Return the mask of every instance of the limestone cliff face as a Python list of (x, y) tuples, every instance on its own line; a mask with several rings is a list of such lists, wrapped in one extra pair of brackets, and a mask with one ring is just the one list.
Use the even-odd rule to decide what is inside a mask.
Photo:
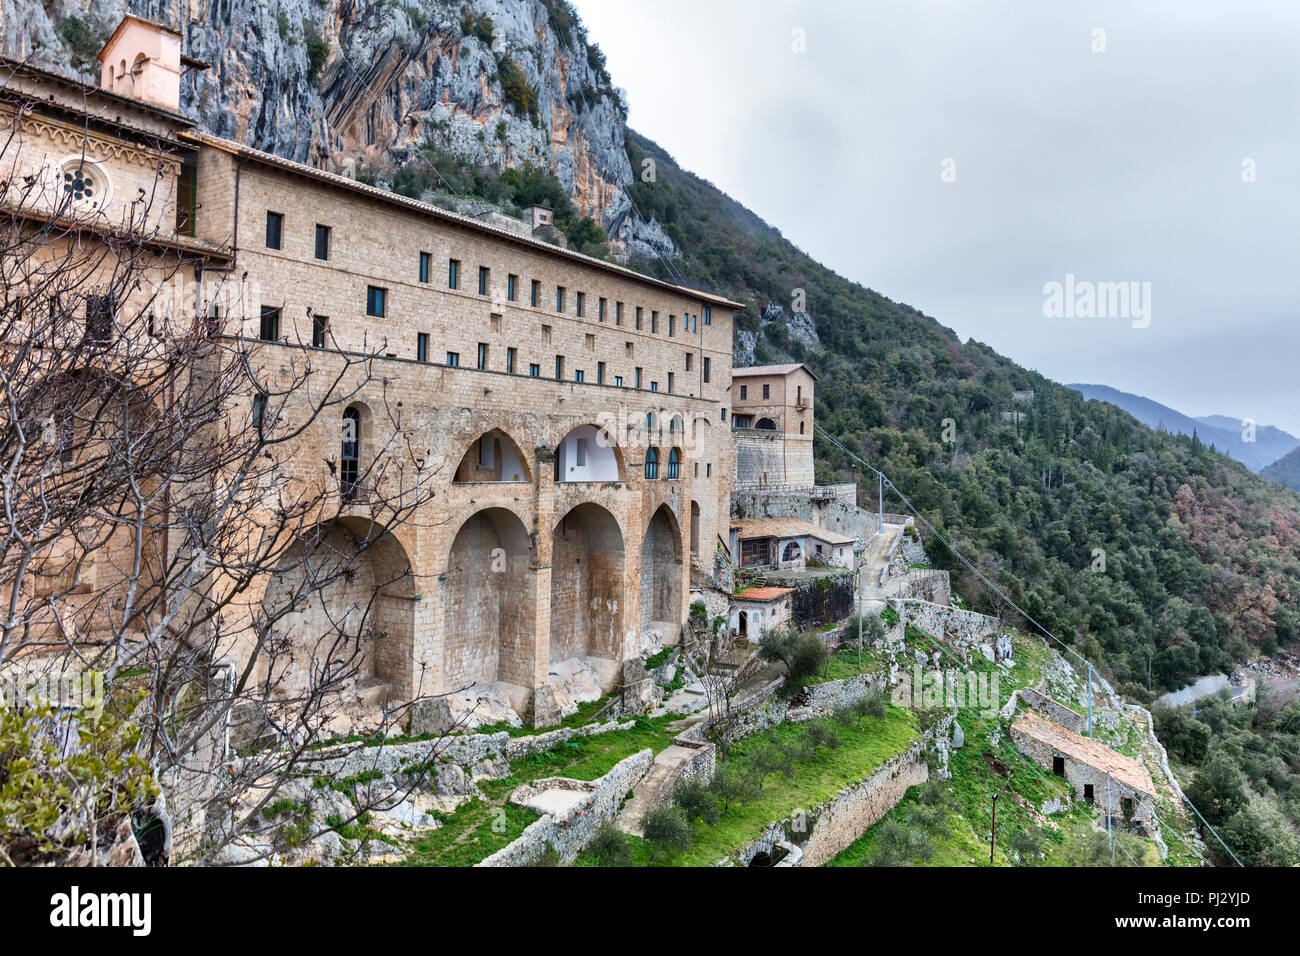
[[(652, 224), (629, 221), (626, 191), (633, 174), (624, 143), (625, 119), (617, 94), (589, 51), (585, 32), (564, 0), (224, 0), (0, 0), (0, 49), (70, 73), (86, 67), (98, 78), (94, 55), (124, 12), (169, 23), (183, 32), (185, 53), (210, 62), (210, 69), (186, 75), (182, 105), (206, 130), (293, 159), (344, 173), (362, 166), (392, 169), (409, 160), (423, 143), (502, 168), (531, 162), (556, 174), (581, 212), (599, 220), (614, 238), (659, 241)], [(516, 81), (508, 97), (501, 61), (508, 58), (537, 97), (531, 110)]]

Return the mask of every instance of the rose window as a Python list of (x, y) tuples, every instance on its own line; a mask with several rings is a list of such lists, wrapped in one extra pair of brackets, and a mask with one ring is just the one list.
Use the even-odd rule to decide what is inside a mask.
[(79, 166), (72, 168), (65, 168), (63, 175), (63, 186), (65, 193), (69, 194), (74, 201), (88, 200), (93, 198), (98, 187), (95, 177), (85, 168)]

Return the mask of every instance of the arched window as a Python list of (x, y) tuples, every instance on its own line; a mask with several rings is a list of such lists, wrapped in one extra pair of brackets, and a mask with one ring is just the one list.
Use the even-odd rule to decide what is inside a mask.
[(674, 480), (679, 478), (681, 454), (678, 448), (673, 447), (669, 453), (665, 478), (668, 480)]
[(645, 460), (645, 479), (657, 479), (659, 470), (659, 454), (656, 448), (652, 447), (647, 449)]
[(345, 410), (342, 425), (340, 465), (340, 493), (345, 500), (352, 500), (357, 496), (359, 471), (359, 447), (361, 436), (360, 413), (354, 405)]
[(770, 418), (762, 418), (756, 423), (755, 428), (765, 430), (776, 430), (776, 423)]

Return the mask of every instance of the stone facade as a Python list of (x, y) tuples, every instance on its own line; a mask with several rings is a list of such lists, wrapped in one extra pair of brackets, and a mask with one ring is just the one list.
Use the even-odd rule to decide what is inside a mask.
[(810, 489), (814, 486), (812, 443), (813, 437), (813, 409), (815, 377), (805, 365), (792, 365), (753, 367), (735, 370), (731, 398), (736, 459), (735, 486), (737, 490), (752, 491)]
[[(69, 157), (80, 157), (103, 218), (127, 224), (137, 195), (153, 197), (145, 224), (204, 259), (197, 287), (174, 300), (179, 320), (202, 310), (226, 339), (258, 340), (252, 359), (267, 376), (306, 354), (319, 377), (359, 383), (358, 356), (372, 355), (365, 383), (347, 409), (331, 409), (296, 439), (283, 471), (290, 480), (317, 481), (350, 441), (362, 476), (325, 535), (342, 549), (371, 532), (368, 500), (406, 493), (392, 472), (419, 473), (428, 503), (366, 550), (345, 582), (318, 595), (285, 622), (284, 634), (309, 658), (325, 630), (354, 614), (363, 589), (380, 592), (368, 621), (361, 673), (343, 693), (363, 711), (446, 694), (490, 695), (536, 726), (554, 722), (581, 697), (614, 690), (627, 663), (652, 643), (676, 641), (688, 612), (692, 565), (711, 571), (725, 546), (734, 456), (729, 417), (734, 302), (666, 283), (482, 222), (192, 130), (173, 104), (145, 103), (113, 69), (113, 93), (34, 70), (22, 70), (10, 90), (55, 104), (24, 117), (19, 167), (61, 186)], [(263, 602), (293, 587), (292, 575), (274, 574), (246, 595), (242, 612), (253, 619)], [(379, 448), (403, 447), (398, 464), (379, 477), (363, 477)], [(254, 395), (231, 415), (251, 417)]]

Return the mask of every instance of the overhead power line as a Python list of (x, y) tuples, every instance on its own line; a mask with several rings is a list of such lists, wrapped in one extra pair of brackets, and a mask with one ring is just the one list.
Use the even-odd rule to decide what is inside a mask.
[[(814, 430), (851, 459), (879, 477), (898, 497), (904, 505), (948, 550), (959, 561), (1008, 606), (1019, 614), (1035, 628), (1093, 671), (1098, 670), (1091, 662), (1070, 645), (1064, 642), (1011, 599), (960, 552), (943, 534), (938, 531), (885, 474), (848, 449), (822, 426), (814, 421)], [(1176, 784), (1175, 789), (1202, 824), (1218, 841), (1238, 866), (1244, 866), (1240, 859)], [(1132, 731), (1139, 732), (1121, 706), (1119, 714)], [(1089, 679), (1091, 687), (1091, 672)]]

